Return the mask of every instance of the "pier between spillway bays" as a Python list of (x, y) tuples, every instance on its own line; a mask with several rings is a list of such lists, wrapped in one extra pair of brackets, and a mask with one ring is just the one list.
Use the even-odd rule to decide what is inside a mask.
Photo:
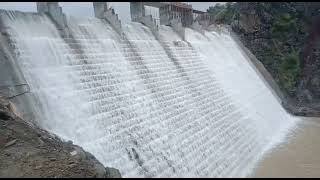
[[(203, 34), (205, 29), (209, 26), (210, 22), (210, 17), (208, 13), (193, 9), (192, 6), (185, 3), (175, 2), (130, 2), (130, 13), (132, 21), (141, 23), (148, 27), (152, 31), (155, 36), (158, 36), (159, 26), (156, 22), (155, 18), (151, 15), (147, 15), (145, 10), (145, 6), (155, 7), (159, 9), (160, 19), (160, 25), (167, 25), (172, 27), (177, 34), (185, 41), (185, 27), (191, 28)], [(37, 2), (37, 12), (43, 14), (47, 14), (56, 24), (58, 29), (62, 31), (63, 36), (68, 37), (68, 32), (65, 13), (64, 15), (62, 8), (59, 6), (58, 2)], [(114, 29), (121, 35), (123, 34), (121, 28), (121, 21), (113, 8), (109, 7), (107, 2), (93, 2), (94, 14), (95, 18), (104, 19), (111, 24)]]

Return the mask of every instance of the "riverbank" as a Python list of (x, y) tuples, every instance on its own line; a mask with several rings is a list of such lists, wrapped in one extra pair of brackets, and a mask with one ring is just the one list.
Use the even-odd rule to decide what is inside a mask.
[(37, 177), (46, 178), (61, 177), (65, 178), (70, 177), (74, 178), (81, 177), (93, 177), (102, 178), (109, 177), (114, 178), (121, 177), (119, 171), (113, 168), (105, 168), (94, 156), (87, 152), (77, 145), (73, 145), (71, 141), (67, 142), (64, 142), (57, 137), (41, 129), (30, 125), (15, 115), (13, 105), (7, 100), (0, 98), (0, 177)]
[(258, 165), (255, 170), (251, 177), (264, 178), (284, 177), (287, 178), (292, 177), (296, 178), (309, 177), (307, 178), (316, 177), (320, 177), (320, 158), (318, 155), (320, 151), (320, 138), (319, 140), (320, 132), (320, 118), (303, 118), (297, 125), (296, 129), (288, 135), (289, 137), (287, 141), (281, 144), (268, 153), (264, 157)]

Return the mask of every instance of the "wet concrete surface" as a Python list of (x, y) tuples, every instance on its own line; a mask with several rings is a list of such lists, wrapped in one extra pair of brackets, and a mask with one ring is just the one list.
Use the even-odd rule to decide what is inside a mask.
[(297, 177), (298, 178), (305, 177), (309, 178), (316, 177), (320, 177), (320, 118), (303, 118), (297, 125), (296, 129), (293, 130), (288, 136), (287, 141), (281, 144), (268, 153), (257, 166), (254, 172), (250, 177), (264, 178), (267, 177), (271, 178), (280, 177), (286, 178), (293, 177), (291, 178)]

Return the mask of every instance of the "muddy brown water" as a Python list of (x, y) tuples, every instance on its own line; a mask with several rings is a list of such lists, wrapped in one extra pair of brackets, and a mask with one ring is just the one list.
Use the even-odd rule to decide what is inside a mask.
[(265, 156), (258, 164), (254, 172), (250, 177), (264, 178), (267, 177), (271, 178), (280, 177), (286, 178), (293, 177), (320, 177), (320, 118), (303, 118), (297, 125), (296, 129), (290, 132), (289, 136), (286, 142), (282, 143), (267, 154)]

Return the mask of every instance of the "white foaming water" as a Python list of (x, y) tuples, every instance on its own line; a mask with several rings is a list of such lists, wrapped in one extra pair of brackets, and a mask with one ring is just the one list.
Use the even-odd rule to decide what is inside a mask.
[(207, 32), (204, 36), (187, 28), (186, 36), (190, 44), (184, 42), (168, 27), (160, 27), (160, 41), (156, 40), (148, 28), (137, 23), (132, 23), (123, 27), (127, 39), (120, 38), (110, 25), (98, 19), (91, 19), (79, 21), (73, 20), (69, 25), (73, 38), (62, 39), (49, 19), (36, 15), (13, 13), (1, 13), (5, 25), (10, 27), (10, 35), (15, 44), (18, 61), (37, 101), (36, 105), (39, 110), (39, 124), (63, 138), (81, 146), (92, 154), (105, 165), (117, 168), (124, 177), (238, 177), (246, 176), (262, 154), (276, 143), (294, 123), (294, 119), (284, 111), (279, 103), (242, 54), (239, 48), (229, 35)]
[(15, 48), (15, 52), (23, 73), (30, 87), (31, 91), (35, 97), (33, 104), (39, 112), (36, 113), (38, 122), (40, 125), (64, 138), (75, 139), (75, 133), (68, 131), (78, 124), (73, 122), (74, 119), (79, 120), (86, 115), (85, 109), (81, 108), (85, 104), (75, 90), (73, 86), (75, 82), (79, 81), (79, 77), (72, 70), (70, 72), (72, 60), (75, 60), (67, 56), (71, 49), (66, 44), (60, 37), (59, 33), (53, 23), (45, 16), (41, 16), (34, 14), (26, 14), (17, 12), (1, 11), (1, 16), (4, 24), (8, 27), (12, 42)]
[(209, 68), (227, 92), (231, 95), (232, 99), (243, 107), (243, 111), (258, 122), (260, 127), (259, 131), (263, 133), (263, 137), (265, 142), (264, 149), (260, 153), (262, 154), (279, 143), (285, 138), (288, 131), (292, 129), (300, 118), (288, 114), (281, 105), (270, 88), (266, 84), (267, 82), (259, 76), (254, 67), (236, 42), (227, 31), (217, 32), (207, 32), (203, 35), (197, 32), (187, 28), (186, 31), (187, 39), (192, 45), (199, 52)]

